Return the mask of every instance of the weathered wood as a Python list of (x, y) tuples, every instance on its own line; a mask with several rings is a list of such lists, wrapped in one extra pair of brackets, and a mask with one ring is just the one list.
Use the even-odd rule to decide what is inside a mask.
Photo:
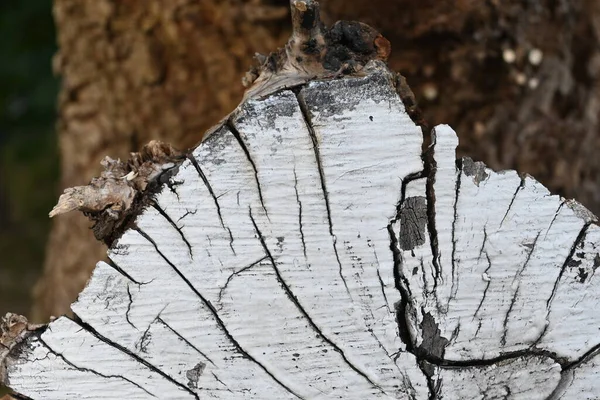
[[(581, 201), (598, 213), (600, 205), (598, 122), (600, 39), (600, 1), (507, 1), (449, 3), (397, 0), (390, 6), (389, 0), (327, 0), (321, 5), (325, 20), (362, 20), (380, 29), (394, 43), (389, 62), (393, 70), (404, 73), (422, 104), (428, 120), (450, 123), (461, 135), (461, 152), (497, 168), (516, 168), (530, 173), (551, 188)], [(60, 53), (54, 59), (55, 71), (61, 75), (62, 89), (58, 110), (61, 159), (61, 187), (80, 185), (99, 173), (99, 160), (105, 155), (123, 159), (151, 139), (161, 139), (183, 149), (198, 143), (204, 130), (237, 106), (243, 94), (239, 82), (256, 51), (266, 54), (286, 42), (290, 29), (284, 0), (191, 0), (183, 2), (164, 0), (130, 0), (125, 2), (53, 0)], [(89, 231), (89, 223), (79, 215), (69, 214), (54, 221), (51, 239), (47, 246), (44, 273), (36, 287), (34, 321), (41, 321), (67, 311), (93, 271), (93, 265), (107, 253)], [(31, 289), (22, 285), (23, 296)], [(11, 303), (5, 291), (4, 304)]]
[(396, 88), (397, 79), (381, 61), (370, 61), (355, 74), (338, 79), (319, 79), (260, 97), (251, 96), (182, 162), (168, 165), (168, 173), (153, 176), (153, 183), (169, 180), (157, 190), (141, 193), (146, 208), (125, 224), (109, 250), (110, 263), (99, 263), (87, 286), (72, 307), (76, 319), (60, 318), (45, 327), (29, 326), (21, 318), (7, 318), (0, 343), (0, 376), (18, 394), (35, 399), (121, 398), (309, 399), (318, 398), (369, 399), (373, 398), (430, 399), (506, 398), (515, 399), (591, 399), (600, 389), (598, 375), (600, 285), (594, 276), (600, 260), (597, 220), (579, 204), (552, 195), (535, 179), (509, 171), (497, 173), (470, 159), (456, 160), (457, 136), (448, 125), (434, 128), (429, 149), (423, 154), (423, 133), (411, 118)]

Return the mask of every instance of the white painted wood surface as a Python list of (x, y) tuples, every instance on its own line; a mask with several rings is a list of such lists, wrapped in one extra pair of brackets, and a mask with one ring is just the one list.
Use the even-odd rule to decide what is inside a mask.
[(600, 265), (600, 231), (593, 217), (581, 205), (550, 194), (539, 182), (511, 171), (497, 173), (468, 159), (455, 161), (456, 135), (448, 126), (435, 127), (432, 147), (422, 156), (422, 131), (407, 115), (386, 68), (375, 61), (364, 70), (364, 76), (314, 82), (259, 99), (249, 99), (182, 164), (170, 183), (109, 251), (110, 264), (99, 263), (87, 287), (72, 306), (76, 319), (60, 318), (15, 347), (5, 360), (6, 381), (18, 394), (35, 399), (195, 398), (243, 399), (599, 399), (600, 284), (594, 274)]

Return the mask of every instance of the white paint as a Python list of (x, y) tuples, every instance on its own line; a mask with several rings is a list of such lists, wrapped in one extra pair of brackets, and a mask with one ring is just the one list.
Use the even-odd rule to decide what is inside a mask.
[(179, 399), (194, 399), (192, 395), (163, 377), (157, 372), (140, 363), (136, 359), (101, 341), (75, 323), (63, 317), (51, 323), (41, 338), (30, 342), (28, 351), (24, 353), (24, 362), (13, 365), (9, 372), (10, 385), (29, 397), (48, 399), (83, 398), (87, 399), (104, 398), (126, 398), (145, 399), (156, 397)]
[(440, 384), (440, 400), (491, 399), (530, 400), (542, 400), (547, 399), (558, 385), (560, 380), (560, 366), (547, 358), (539, 357), (510, 359), (491, 366), (473, 367), (461, 369), (451, 368), (438, 368), (436, 376), (437, 380), (436, 384)]
[[(497, 173), (464, 159), (459, 169), (454, 159), (458, 140), (450, 126), (435, 127), (433, 154), (435, 164), (429, 181), (421, 175), (421, 131), (410, 119), (393, 87), (391, 75), (378, 64), (368, 66), (364, 77), (308, 83), (297, 95), (287, 90), (262, 99), (249, 99), (233, 114), (230, 126), (218, 129), (192, 152), (198, 168), (188, 159), (156, 199), (156, 207), (148, 207), (108, 253), (113, 265), (99, 263), (89, 284), (72, 307), (82, 324), (61, 317), (41, 337), (31, 336), (17, 363), (8, 359), (10, 386), (30, 398), (73, 399), (88, 398), (343, 399), (429, 399), (430, 393), (424, 371), (433, 372), (431, 383), (441, 399), (494, 398), (529, 399), (580, 399), (597, 392), (598, 370), (593, 352), (598, 346), (600, 288), (594, 273), (600, 264), (600, 231), (584, 207), (551, 195), (539, 182), (511, 171)], [(415, 348), (427, 354), (430, 361), (443, 357), (449, 367), (418, 365)], [(559, 362), (570, 367), (561, 374)], [(407, 232), (419, 232), (410, 241)]]
[[(555, 351), (562, 346), (573, 347), (578, 342), (579, 352), (563, 353), (569, 362), (576, 360), (584, 349), (588, 350), (598, 342), (590, 329), (600, 326), (593, 317), (590, 322), (578, 326), (589, 326), (575, 339), (566, 334), (565, 329), (575, 329), (571, 326), (556, 322), (556, 327), (547, 332), (548, 316), (552, 309), (551, 300), (556, 282), (575, 241), (589, 219), (558, 197), (552, 195), (540, 184), (529, 176), (522, 180), (513, 172), (496, 173), (481, 166), (481, 176), (468, 176), (464, 170), (459, 174), (452, 159), (457, 143), (455, 134), (447, 127), (436, 127), (434, 155), (437, 165), (433, 188), (435, 195), (435, 227), (437, 232), (438, 268), (427, 253), (431, 251), (430, 243), (404, 253), (403, 274), (408, 280), (412, 295), (409, 322), (413, 331), (416, 345), (422, 345), (421, 326), (425, 313), (432, 315), (438, 325), (440, 339), (448, 341), (444, 349), (444, 357), (449, 360), (462, 361), (496, 358), (507, 352), (523, 351), (533, 346), (546, 350)], [(539, 343), (541, 336), (555, 331), (559, 332), (549, 344)], [(559, 312), (563, 320), (574, 310), (563, 308)], [(560, 296), (575, 296), (565, 293)], [(596, 256), (590, 252), (588, 258)]]
[(600, 262), (600, 228), (594, 224), (588, 228), (582, 241), (575, 247), (571, 261), (566, 263), (561, 278), (557, 283), (554, 297), (550, 298), (548, 309), (548, 325), (545, 333), (537, 345), (571, 361), (577, 360), (593, 347), (599, 345), (598, 334), (600, 327), (600, 316), (597, 311), (600, 297), (600, 277), (596, 275)]
[[(339, 328), (338, 340), (340, 348), (357, 360), (368, 371), (381, 371), (374, 376), (392, 387), (399, 387), (400, 392), (405, 391), (404, 385), (389, 378), (391, 374), (404, 381), (416, 365), (403, 364), (387, 373), (382, 372), (390, 367), (381, 360), (405, 349), (399, 338), (394, 305), (401, 299), (395, 287), (392, 254), (390, 250), (390, 238), (386, 227), (394, 217), (401, 193), (400, 189), (404, 177), (422, 170), (421, 151), (422, 139), (420, 130), (405, 113), (404, 106), (388, 84), (371, 82), (365, 77), (360, 84), (353, 85), (351, 80), (311, 83), (299, 96), (305, 104), (310, 122), (314, 129), (329, 204), (332, 239), (339, 260), (338, 273), (344, 278), (354, 313), (355, 332)], [(338, 112), (331, 113), (332, 104), (319, 100), (320, 93), (332, 92)], [(412, 382), (418, 393), (423, 393), (424, 382)], [(383, 350), (384, 356), (372, 357)], [(366, 331), (372, 332), (369, 338)]]
[(563, 373), (563, 378), (558, 387), (548, 399), (549, 400), (593, 400), (597, 399), (600, 392), (600, 362), (598, 359), (598, 351), (597, 351), (581, 364), (570, 370)]

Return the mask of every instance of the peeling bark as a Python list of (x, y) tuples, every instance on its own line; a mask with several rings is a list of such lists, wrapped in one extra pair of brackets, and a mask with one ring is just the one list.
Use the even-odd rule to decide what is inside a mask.
[(152, 202), (152, 197), (158, 189), (162, 191), (162, 187), (176, 171), (176, 167), (184, 156), (169, 145), (158, 141), (152, 141), (136, 153), (132, 153), (130, 158), (126, 163), (106, 157), (102, 163), (104, 170), (101, 177), (93, 179), (89, 185), (66, 189), (59, 199), (58, 203), (50, 213), (50, 218), (73, 211), (80, 211), (94, 222), (93, 229), (96, 239), (110, 245), (127, 226), (133, 216), (137, 215)]

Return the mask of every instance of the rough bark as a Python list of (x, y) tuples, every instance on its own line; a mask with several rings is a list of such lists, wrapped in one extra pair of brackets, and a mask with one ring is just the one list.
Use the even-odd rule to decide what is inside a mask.
[[(322, 9), (327, 20), (358, 19), (377, 27), (394, 45), (389, 65), (406, 76), (429, 123), (450, 123), (461, 135), (460, 152), (485, 161), (494, 169), (513, 168), (532, 174), (554, 190), (568, 197), (576, 197), (596, 212), (600, 211), (598, 136), (600, 11), (594, 0), (524, 2), (518, 1), (489, 2), (450, 1), (322, 0)], [(64, 81), (59, 129), (63, 159), (63, 187), (84, 184), (96, 173), (101, 156), (124, 157), (150, 139), (162, 139), (182, 148), (197, 142), (203, 130), (233, 108), (242, 96), (240, 81), (254, 51), (265, 52), (280, 46), (287, 35), (287, 1), (130, 1), (126, 2), (55, 0), (55, 7), (61, 52), (56, 62)], [(89, 276), (91, 265), (103, 253), (82, 218), (73, 214), (57, 220), (49, 242), (45, 273), (36, 291), (38, 317), (64, 313)]]

